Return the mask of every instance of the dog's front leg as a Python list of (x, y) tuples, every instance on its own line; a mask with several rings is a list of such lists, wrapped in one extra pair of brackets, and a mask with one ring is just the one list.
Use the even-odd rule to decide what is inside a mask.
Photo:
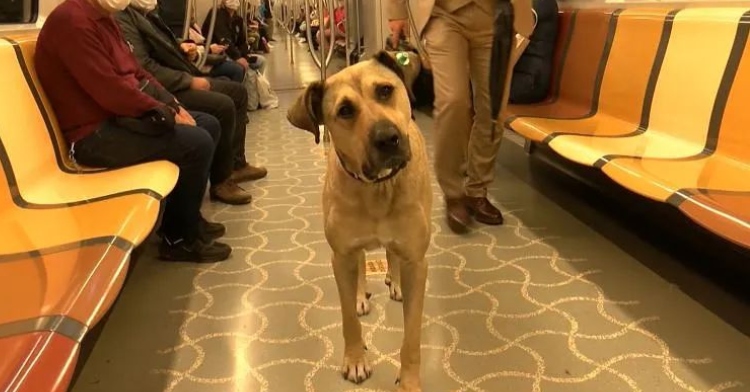
[(371, 294), (367, 292), (366, 269), (366, 265), (365, 252), (360, 252), (358, 263), (359, 267), (358, 272), (357, 295), (357, 302), (356, 307), (358, 316), (363, 316), (370, 313), (370, 306), (369, 299)]
[(400, 353), (401, 364), (398, 392), (421, 392), (420, 374), (421, 356), (421, 330), (427, 274), (427, 262), (423, 258), (416, 260), (400, 259), (401, 283), (403, 298), (404, 338)]
[(397, 255), (392, 251), (386, 250), (387, 268), (388, 266), (385, 283), (389, 288), (390, 298), (395, 301), (402, 301), (401, 276), (401, 272), (400, 261)]
[(349, 254), (334, 253), (332, 263), (340, 300), (345, 346), (343, 366), (341, 370), (345, 379), (358, 384), (370, 377), (372, 370), (365, 357), (365, 347), (362, 337), (361, 325), (357, 313), (357, 295), (359, 260), (365, 256), (362, 250)]

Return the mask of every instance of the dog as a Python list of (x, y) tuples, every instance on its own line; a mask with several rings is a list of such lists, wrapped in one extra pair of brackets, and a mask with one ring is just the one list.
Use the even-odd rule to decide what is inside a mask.
[(310, 84), (288, 111), (287, 119), (293, 126), (313, 133), (316, 143), (320, 142), (320, 124), (328, 129), (331, 143), (322, 195), (325, 237), (332, 250), (332, 265), (340, 299), (345, 347), (341, 371), (345, 379), (358, 384), (370, 377), (372, 369), (365, 355), (366, 350), (358, 317), (370, 313), (365, 275), (365, 251), (385, 247), (388, 267), (385, 282), (389, 287), (390, 299), (402, 302), (404, 318), (404, 337), (400, 352), (401, 366), (397, 380), (398, 392), (418, 392), (422, 390), (420, 378), (422, 317), (427, 274), (425, 255), (430, 243), (432, 230), (431, 222), (432, 196), (428, 159), (424, 139), (413, 118), (402, 69), (387, 52), (381, 51), (371, 59), (349, 66), (325, 81)]

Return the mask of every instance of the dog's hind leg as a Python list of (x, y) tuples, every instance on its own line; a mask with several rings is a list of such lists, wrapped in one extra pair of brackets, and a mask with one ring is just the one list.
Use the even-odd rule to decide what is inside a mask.
[(400, 265), (403, 296), (404, 338), (400, 353), (401, 367), (398, 381), (399, 385), (398, 392), (421, 392), (420, 374), (421, 354), (421, 331), (427, 273), (427, 262), (423, 259), (416, 260), (402, 259)]
[(369, 300), (371, 293), (367, 292), (366, 269), (366, 265), (365, 252), (361, 251), (358, 262), (357, 299), (357, 315), (360, 316), (366, 315), (370, 313), (370, 305)]
[(355, 383), (359, 383), (370, 377), (372, 369), (366, 359), (365, 354), (366, 349), (362, 337), (362, 327), (357, 315), (357, 293), (359, 262), (364, 256), (364, 252), (360, 250), (350, 254), (333, 253), (332, 264), (340, 301), (345, 346), (343, 363), (341, 371), (344, 378)]
[(398, 257), (394, 252), (386, 250), (387, 267), (388, 268), (385, 280), (385, 284), (389, 286), (390, 298), (395, 301), (402, 301), (400, 261)]

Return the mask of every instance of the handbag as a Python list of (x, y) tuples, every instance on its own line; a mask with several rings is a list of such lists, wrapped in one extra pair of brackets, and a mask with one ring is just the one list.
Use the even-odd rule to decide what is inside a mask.
[(119, 116), (115, 117), (111, 120), (114, 125), (121, 129), (137, 134), (155, 137), (166, 135), (174, 131), (176, 125), (175, 118), (175, 109), (165, 105), (149, 111), (140, 117), (136, 118), (132, 117)]

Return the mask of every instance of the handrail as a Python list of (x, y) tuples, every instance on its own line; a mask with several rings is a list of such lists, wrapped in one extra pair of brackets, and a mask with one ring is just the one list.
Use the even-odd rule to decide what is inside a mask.
[(185, 15), (183, 29), (182, 39), (187, 40), (189, 36), (189, 31), (192, 24), (190, 23), (193, 12), (195, 5), (195, 0), (187, 0)]
[[(336, 26), (335, 22), (334, 13), (335, 9), (333, 0), (328, 0), (328, 18), (330, 26), (331, 38), (328, 47), (328, 53), (326, 57), (325, 64), (325, 68), (327, 68), (332, 58), (334, 50), (335, 34)], [(325, 34), (321, 24), (321, 43), (320, 41), (321, 59), (324, 52), (325, 48), (323, 44), (325, 41)], [(324, 8), (326, 0), (319, 0), (319, 5)], [(325, 72), (321, 71), (321, 80), (326, 80)]]
[(218, 0), (213, 0), (213, 8), (209, 30), (208, 35), (205, 39), (205, 49), (199, 60), (197, 67), (199, 69), (203, 68), (205, 64), (210, 53), (210, 49), (211, 43), (213, 37), (214, 29), (216, 21), (216, 16), (218, 12)]
[[(306, 29), (307, 43), (311, 53), (314, 61), (318, 67), (318, 68), (322, 68), (321, 61), (313, 46), (313, 38), (311, 30), (311, 26), (310, 7), (310, 0), (303, 0), (304, 2), (305, 15)], [(319, 15), (319, 20), (322, 24), (322, 21)]]

